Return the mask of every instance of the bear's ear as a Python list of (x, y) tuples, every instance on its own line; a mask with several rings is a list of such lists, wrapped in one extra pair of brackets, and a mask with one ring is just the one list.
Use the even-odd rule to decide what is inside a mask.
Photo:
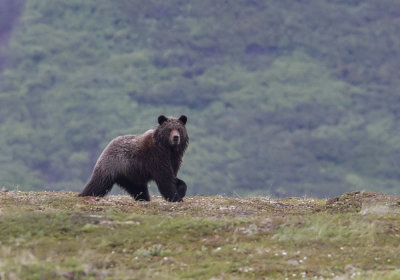
[(163, 115), (161, 115), (158, 117), (158, 121), (159, 125), (163, 124), (166, 120), (167, 122), (167, 117)]
[(179, 120), (185, 125), (187, 121), (187, 116), (185, 115), (181, 115), (179, 119)]

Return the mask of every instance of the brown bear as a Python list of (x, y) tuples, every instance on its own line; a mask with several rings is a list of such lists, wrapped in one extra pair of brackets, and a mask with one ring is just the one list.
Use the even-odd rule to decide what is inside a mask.
[(179, 201), (185, 196), (187, 187), (184, 181), (177, 178), (177, 174), (182, 162), (183, 155), (189, 143), (189, 138), (185, 127), (187, 120), (187, 116), (183, 115), (178, 118), (168, 117), (161, 115), (158, 118), (158, 126), (140, 135), (130, 135), (120, 136), (112, 140), (103, 151), (96, 163), (89, 182), (79, 196), (104, 196), (110, 191), (115, 183), (124, 189), (136, 200), (141, 200), (150, 201), (148, 186), (149, 181), (155, 181), (162, 196), (168, 201), (174, 202)]

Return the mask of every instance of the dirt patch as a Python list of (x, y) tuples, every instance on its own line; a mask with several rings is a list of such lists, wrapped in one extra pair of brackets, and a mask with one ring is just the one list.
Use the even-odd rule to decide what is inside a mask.
[(337, 197), (332, 198), (327, 200), (325, 208), (326, 212), (337, 213), (350, 213), (373, 214), (390, 213), (388, 212), (399, 213), (400, 211), (400, 198), (395, 196), (372, 192), (362, 191), (356, 191), (352, 192), (349, 192)]

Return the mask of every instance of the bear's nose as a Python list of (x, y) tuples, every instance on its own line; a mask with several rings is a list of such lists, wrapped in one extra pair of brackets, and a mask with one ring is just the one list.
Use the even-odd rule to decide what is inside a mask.
[(173, 137), (173, 141), (176, 142), (179, 140), (179, 136), (178, 135), (174, 135)]

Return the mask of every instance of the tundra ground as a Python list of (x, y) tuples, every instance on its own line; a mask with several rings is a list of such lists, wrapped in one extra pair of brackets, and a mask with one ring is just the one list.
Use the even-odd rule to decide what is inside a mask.
[(400, 198), (369, 192), (354, 192), (330, 199), (298, 198), (273, 199), (268, 197), (236, 198), (218, 196), (212, 197), (187, 197), (183, 203), (169, 203), (158, 197), (152, 197), (152, 202), (137, 202), (127, 195), (112, 195), (102, 198), (78, 198), (75, 192), (29, 192), (5, 191), (0, 194), (0, 279), (174, 279), (379, 279), (400, 279)]

